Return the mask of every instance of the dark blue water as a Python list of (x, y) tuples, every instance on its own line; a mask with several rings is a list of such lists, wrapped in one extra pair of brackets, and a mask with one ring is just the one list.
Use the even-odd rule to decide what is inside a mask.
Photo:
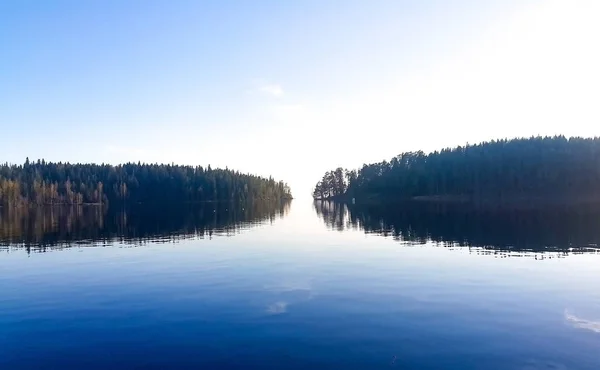
[[(405, 223), (366, 211), (334, 210), (296, 201), (289, 210), (217, 219), (195, 218), (148, 229), (139, 235), (140, 222), (121, 227), (121, 237), (107, 229), (111, 220), (79, 222), (103, 237), (86, 239), (54, 220), (64, 216), (51, 216), (57, 227), (35, 232), (23, 232), (23, 223), (2, 228), (4, 250), (0, 254), (0, 369), (394, 369), (600, 369), (600, 254), (593, 248), (594, 230), (547, 230), (557, 241), (589, 239), (589, 244), (540, 247), (548, 236), (533, 229), (545, 225), (536, 221), (529, 239), (505, 225), (482, 235), (455, 224), (456, 217), (446, 220), (454, 226), (439, 227), (440, 220)], [(503, 235), (505, 246), (488, 245), (484, 235)], [(52, 236), (52, 242), (43, 247), (40, 243)], [(164, 233), (151, 234), (162, 226)]]

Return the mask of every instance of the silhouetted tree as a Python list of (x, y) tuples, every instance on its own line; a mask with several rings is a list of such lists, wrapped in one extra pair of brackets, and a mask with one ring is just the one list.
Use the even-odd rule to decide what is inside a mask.
[(420, 151), (403, 153), (387, 161), (365, 165), (357, 171), (346, 171), (345, 185), (338, 180), (338, 170), (327, 172), (315, 187), (313, 196), (318, 199), (343, 198), (357, 198), (404, 199), (422, 196), (441, 196), (491, 198), (509, 198), (530, 197), (547, 198), (600, 197), (600, 138), (566, 138), (562, 136), (550, 137), (534, 137), (526, 139), (500, 140), (442, 150), (427, 154)]

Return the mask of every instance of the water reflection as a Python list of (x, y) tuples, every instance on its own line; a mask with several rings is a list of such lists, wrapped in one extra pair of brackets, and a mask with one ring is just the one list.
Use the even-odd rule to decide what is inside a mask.
[(572, 314), (565, 310), (565, 313), (564, 313), (566, 321), (570, 323), (575, 328), (588, 330), (596, 333), (600, 333), (600, 320), (597, 321), (581, 318)]
[(196, 237), (211, 237), (215, 235), (233, 235), (244, 229), (272, 221), (285, 215), (289, 209), (289, 202), (252, 202), (243, 204), (223, 203), (212, 203), (200, 205), (168, 206), (134, 206), (123, 208), (117, 208), (94, 206), (74, 206), (6, 208), (0, 210), (0, 245), (5, 247), (21, 247), (36, 251), (43, 251), (49, 248), (69, 247), (75, 244), (106, 244), (116, 240), (126, 244), (138, 245), (158, 241), (172, 241)]
[[(478, 253), (490, 253), (507, 252), (511, 255), (524, 255), (518, 252), (557, 252), (559, 256), (571, 253), (600, 253), (598, 246), (600, 242), (600, 209), (593, 207), (563, 208), (547, 208), (520, 210), (477, 208), (461, 205), (410, 203), (395, 205), (358, 205), (329, 202), (315, 202), (314, 207), (317, 213), (331, 229), (342, 231), (352, 229), (388, 236), (400, 241), (414, 243), (436, 242), (449, 247), (464, 246), (475, 248)], [(538, 258), (546, 258), (542, 254)]]

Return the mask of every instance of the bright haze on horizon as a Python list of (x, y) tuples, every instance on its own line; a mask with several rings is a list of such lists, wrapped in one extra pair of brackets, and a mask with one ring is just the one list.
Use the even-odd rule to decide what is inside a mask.
[(26, 157), (56, 161), (120, 163), (133, 161), (208, 165), (231, 168), (288, 181), (296, 197), (306, 197), (323, 172), (338, 166), (354, 168), (410, 150), (431, 150), (494, 139), (537, 135), (598, 136), (600, 120), (600, 0), (387, 1), (308, 0), (304, 1), (59, 1), (28, 1), (10, 0), (0, 3), (0, 121), (1, 162), (22, 163)]

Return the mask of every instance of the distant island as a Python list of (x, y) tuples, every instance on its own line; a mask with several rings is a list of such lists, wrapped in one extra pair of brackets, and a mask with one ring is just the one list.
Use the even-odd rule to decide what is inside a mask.
[(364, 165), (358, 170), (347, 170), (340, 168), (327, 172), (314, 188), (313, 197), (318, 200), (334, 200), (364, 202), (411, 200), (450, 202), (459, 201), (479, 201), (522, 202), (537, 201), (558, 203), (596, 201), (600, 200), (600, 138), (567, 138), (563, 136), (549, 137), (535, 137), (493, 141), (447, 149), (426, 154), (422, 151), (402, 153), (388, 161)]
[(291, 190), (284, 182), (227, 169), (212, 169), (211, 167), (158, 164), (129, 163), (120, 165), (55, 163), (38, 160), (32, 163), (27, 158), (23, 165), (12, 165), (7, 163), (0, 166), (0, 206), (63, 204), (152, 203), (177, 203), (225, 201), (274, 200), (292, 199)]

